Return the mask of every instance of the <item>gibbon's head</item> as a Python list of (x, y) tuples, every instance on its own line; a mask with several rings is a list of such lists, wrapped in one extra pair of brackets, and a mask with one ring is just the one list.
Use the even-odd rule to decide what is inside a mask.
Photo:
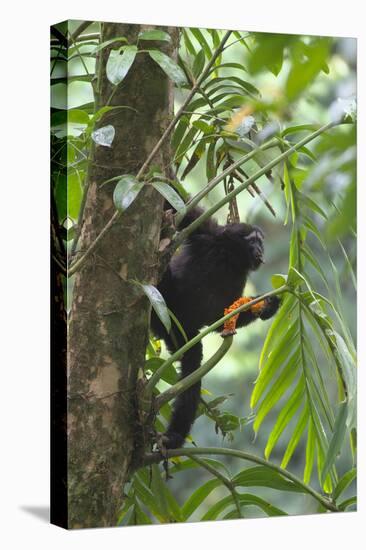
[(250, 270), (255, 270), (259, 268), (262, 263), (264, 263), (264, 235), (262, 231), (258, 226), (241, 223), (233, 223), (226, 226), (224, 230), (224, 234), (230, 244), (230, 252), (236, 255), (236, 260), (240, 262), (243, 266)]

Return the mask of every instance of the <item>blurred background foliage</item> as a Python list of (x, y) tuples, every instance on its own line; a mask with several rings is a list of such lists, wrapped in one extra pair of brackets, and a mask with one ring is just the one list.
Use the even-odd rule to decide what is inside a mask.
[[(255, 156), (224, 185), (220, 184), (203, 199), (202, 206), (211, 207), (231, 188), (250, 176), (282, 152), (281, 143), (288, 146), (319, 126), (337, 118), (340, 111), (353, 118), (353, 98), (356, 93), (356, 39), (239, 32), (232, 34), (212, 70), (177, 125), (172, 140), (177, 178), (175, 185), (182, 194), (194, 195), (226, 165), (273, 136), (279, 137), (278, 145)], [(356, 130), (354, 124), (342, 124), (323, 134), (256, 181), (257, 187), (238, 194), (237, 203), (240, 219), (261, 225), (265, 233), (265, 265), (249, 279), (245, 295), (258, 295), (269, 290), (273, 273), (287, 274), (290, 266), (296, 267), (317, 292), (331, 302), (337, 311), (322, 311), (341, 334), (349, 353), (353, 351), (356, 338)], [(92, 83), (100, 30), (98, 23), (92, 23), (75, 43), (71, 40), (66, 64), (61, 62), (57, 36), (53, 35), (51, 43), (51, 116), (53, 164), (52, 177), (58, 212), (70, 251), (77, 226), (84, 186), (91, 139), (104, 113), (95, 113)], [(254, 324), (238, 332), (228, 355), (204, 378), (202, 400), (211, 404), (210, 413), (203, 403), (191, 435), (192, 442), (202, 447), (219, 446), (244, 450), (258, 456), (263, 455), (275, 422), (293, 393), (284, 393), (265, 417), (259, 429), (253, 429), (256, 416), (250, 404), (262, 348), (272, 321)], [(121, 516), (121, 524), (208, 519), (225, 516), (228, 507), (210, 514), (216, 504), (227, 496), (227, 487), (212, 481), (212, 472), (183, 457), (171, 469), (172, 479), (161, 489), (157, 467), (142, 469), (127, 492), (129, 499)], [(181, 69), (176, 90), (176, 110), (181, 105), (220, 42), (225, 31), (182, 29), (178, 65)], [(245, 518), (273, 514), (262, 502), (271, 501), (274, 516), (285, 510), (288, 514), (313, 513), (322, 509), (309, 495), (294, 491), (273, 490), (267, 482), (248, 489), (248, 494), (260, 499), (243, 507)], [(322, 351), (322, 341), (309, 331), (307, 337), (324, 386), (333, 426), (338, 402), (343, 399), (332, 360)], [(302, 413), (300, 406), (286, 425), (271, 452), (270, 460), (280, 465)], [(309, 438), (300, 435), (286, 466), (301, 479), (304, 475), (304, 460), (308, 464)], [(336, 481), (352, 470), (356, 459), (346, 438), (333, 460), (336, 464)], [(153, 372), (168, 353), (152, 340), (147, 367)], [(221, 343), (219, 334), (211, 334), (203, 340), (205, 360), (209, 358)], [(216, 467), (228, 469), (234, 474), (244, 467), (240, 459), (224, 456)], [(314, 489), (327, 491), (314, 467), (306, 475)], [(294, 239), (306, 238), (307, 253), (302, 251), (296, 264)], [(161, 431), (170, 413), (170, 405), (164, 405), (156, 425)], [(173, 368), (159, 385), (160, 392), (177, 379)], [(71, 21), (58, 27), (66, 35), (66, 25), (71, 36), (80, 23)], [(227, 222), (228, 206), (217, 211), (216, 217), (222, 224)], [(341, 496), (346, 499), (355, 493), (354, 480), (352, 482)], [(295, 201), (294, 196), (307, 196), (312, 202)], [(197, 495), (196, 502), (188, 501), (193, 493)], [(146, 507), (135, 505), (139, 497)], [(196, 494), (209, 481), (206, 491)], [(67, 105), (63, 102), (67, 87)], [(293, 201), (298, 209), (294, 216)], [(146, 492), (150, 486), (153, 497)]]

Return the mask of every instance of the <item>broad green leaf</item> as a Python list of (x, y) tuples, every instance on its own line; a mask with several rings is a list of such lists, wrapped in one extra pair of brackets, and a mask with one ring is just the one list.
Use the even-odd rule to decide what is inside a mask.
[(167, 41), (171, 41), (171, 37), (170, 36), (167, 32), (161, 30), (157, 30), (151, 29), (153, 30), (148, 30), (140, 32), (138, 36), (138, 40)]
[(183, 31), (183, 35), (184, 43), (190, 55), (192, 55), (194, 58), (197, 55), (195, 49), (189, 36), (189, 34), (187, 30), (185, 28)]
[(211, 59), (212, 55), (211, 47), (210, 46), (205, 37), (203, 32), (199, 29), (195, 28), (190, 28), (190, 31), (199, 43), (208, 59)]
[(328, 57), (331, 40), (327, 38), (320, 37), (312, 41), (312, 43), (306, 45), (302, 44), (303, 48), (303, 52), (305, 59), (301, 63), (297, 62), (293, 63), (289, 72), (286, 84), (286, 90), (287, 96), (291, 101), (299, 94), (310, 84), (322, 69)]
[[(176, 383), (178, 380), (177, 372), (173, 365), (170, 365), (164, 372), (161, 378), (166, 382), (172, 385)], [(166, 360), (159, 357), (150, 357), (145, 363), (145, 371), (150, 370), (153, 374)]]
[(259, 363), (259, 369), (261, 370), (271, 352), (281, 339), (284, 333), (292, 323), (292, 320), (297, 317), (297, 312), (295, 312), (295, 307), (297, 303), (297, 299), (293, 295), (287, 292), (281, 306), (269, 328), (261, 353)]
[(348, 499), (347, 499), (338, 505), (341, 510), (344, 511), (349, 507), (357, 504), (357, 497), (355, 496)]
[(188, 342), (188, 338), (185, 331), (183, 327), (173, 312), (169, 309), (168, 310), (169, 314), (180, 333), (182, 335), (185, 342)]
[(109, 56), (106, 67), (106, 72), (108, 80), (114, 85), (118, 85), (126, 76), (129, 70), (133, 63), (137, 53), (137, 48), (134, 44), (133, 46), (126, 46), (121, 55), (120, 50), (111, 50)]
[(301, 125), (298, 125), (286, 128), (286, 129), (282, 131), (282, 137), (285, 137), (293, 133), (297, 133), (305, 131), (313, 131), (317, 130), (319, 126), (314, 124), (305, 124)]
[(278, 370), (285, 366), (288, 362), (292, 362), (294, 357), (298, 358), (298, 350), (296, 344), (298, 337), (298, 327), (295, 321), (291, 325), (287, 324), (287, 330), (284, 329), (281, 340), (277, 341), (276, 345), (269, 354), (267, 360), (262, 366), (253, 391), (251, 398), (251, 408), (254, 408), (265, 391), (269, 386), (271, 381)]
[(309, 412), (308, 405), (306, 404), (299, 418), (291, 438), (288, 444), (284, 455), (281, 464), (281, 468), (286, 468), (288, 463), (290, 460), (300, 440), (309, 418)]
[(137, 503), (135, 503), (134, 508), (134, 513), (136, 520), (135, 526), (136, 525), (151, 525), (152, 521)]
[(205, 521), (212, 520), (216, 519), (219, 515), (221, 513), (231, 504), (235, 504), (232, 496), (230, 495), (226, 497), (217, 502), (212, 506), (209, 509), (202, 517), (199, 521)]
[(201, 49), (196, 56), (193, 64), (192, 71), (196, 79), (199, 77), (204, 67), (205, 63), (205, 54), (203, 49)]
[(337, 500), (340, 496), (348, 487), (356, 477), (357, 473), (357, 472), (356, 468), (352, 468), (352, 469), (345, 473), (344, 475), (339, 481), (337, 485), (334, 490), (333, 496), (334, 500)]
[(295, 353), (289, 358), (287, 365), (283, 369), (281, 373), (274, 383), (270, 388), (258, 409), (253, 426), (254, 431), (257, 432), (263, 420), (288, 389), (292, 383), (296, 375), (299, 366), (298, 355), (299, 354)]
[(287, 284), (294, 288), (295, 288), (305, 282), (304, 276), (294, 267), (293, 266), (289, 268), (289, 271), (287, 280)]
[(158, 508), (162, 516), (168, 521), (171, 519), (171, 515), (168, 506), (165, 493), (165, 485), (161, 477), (159, 466), (155, 463), (152, 467), (152, 473), (151, 486), (152, 492)]
[(304, 483), (309, 484), (311, 479), (311, 473), (312, 475), (315, 453), (315, 447), (316, 443), (315, 438), (315, 434), (311, 417), (309, 417), (307, 443), (306, 447), (305, 466), (304, 470), (303, 479)]
[(208, 182), (216, 176), (215, 156), (215, 150), (217, 143), (214, 141), (212, 141), (209, 146), (207, 151), (206, 162), (206, 175)]
[[(205, 139), (201, 139), (198, 143), (197, 147), (194, 150), (191, 154), (187, 164), (181, 176), (181, 180), (183, 180), (194, 168), (200, 160), (204, 154), (208, 141)], [(198, 126), (194, 126), (197, 127), (198, 129)]]
[(255, 33), (255, 37), (257, 45), (253, 51), (249, 61), (249, 71), (254, 74), (264, 69), (268, 69), (276, 76), (278, 75), (282, 67), (284, 52), (285, 47), (289, 45), (297, 37), (290, 35), (264, 33)]
[(182, 508), (182, 515), (185, 521), (191, 516), (194, 511), (198, 508), (211, 492), (223, 483), (218, 479), (212, 479), (207, 482), (198, 488), (187, 500), (184, 504)]
[(179, 212), (184, 213), (186, 209), (185, 204), (182, 199), (176, 191), (168, 184), (164, 182), (157, 181), (153, 181), (151, 184), (169, 203), (172, 206)]
[(152, 59), (156, 62), (167, 75), (167, 76), (177, 84), (182, 85), (187, 83), (185, 75), (182, 69), (178, 66), (176, 62), (168, 56), (162, 52), (158, 50), (149, 50), (149, 54)]
[(346, 422), (349, 429), (356, 427), (356, 394), (357, 390), (356, 383), (356, 365), (344, 340), (338, 332), (334, 331), (329, 335), (334, 338), (336, 344), (337, 356), (340, 360), (342, 365), (342, 372), (347, 387), (348, 397), (348, 413)]
[(232, 478), (232, 482), (235, 486), (246, 487), (260, 487), (258, 486), (269, 487), (280, 491), (299, 492), (305, 492), (303, 488), (293, 482), (286, 479), (280, 474), (264, 466), (258, 466), (243, 470)]
[(317, 213), (321, 216), (327, 221), (328, 217), (324, 210), (312, 199), (308, 196), (300, 192), (297, 193), (299, 201), (312, 210)]
[(167, 306), (163, 297), (157, 288), (152, 285), (137, 283), (142, 289), (149, 300), (155, 312), (166, 329), (168, 333), (171, 331), (171, 321)]
[(275, 289), (277, 289), (286, 284), (287, 280), (287, 275), (279, 274), (274, 274), (273, 276), (272, 274), (271, 281), (272, 287)]
[(179, 164), (182, 160), (184, 156), (187, 152), (192, 146), (194, 144), (193, 141), (194, 138), (199, 131), (198, 128), (192, 127), (191, 127), (184, 137), (182, 141), (179, 143), (173, 160)]
[(264, 454), (266, 459), (268, 460), (273, 449), (282, 433), (291, 420), (302, 403), (302, 399), (305, 389), (304, 377), (302, 375), (293, 393), (284, 406), (279, 414), (275, 425), (268, 438)]
[(338, 412), (336, 420), (334, 427), (334, 432), (330, 442), (327, 454), (324, 463), (322, 472), (321, 477), (323, 484), (329, 471), (333, 465), (339, 453), (345, 437), (346, 433), (346, 424), (348, 412), (348, 406), (347, 402), (340, 403)]
[(120, 178), (114, 190), (113, 197), (114, 204), (117, 209), (123, 212), (131, 205), (138, 195), (142, 189), (144, 185), (143, 183), (136, 180), (135, 176), (131, 175), (124, 175), (120, 177)]
[[(191, 459), (187, 459), (183, 460), (175, 458), (172, 461), (174, 465), (169, 469), (172, 474), (177, 472), (184, 471), (190, 469), (200, 468), (201, 467), (198, 463)], [(224, 471), (226, 475), (230, 478), (231, 474), (226, 465), (219, 461), (214, 459), (208, 458), (200, 458), (200, 461), (207, 463), (208, 466), (212, 466), (220, 471)]]
[(119, 526), (123, 526), (132, 525), (134, 520), (134, 513), (135, 509), (134, 502), (132, 499), (129, 503), (128, 507), (125, 507), (121, 512), (118, 518), (117, 525)]
[(127, 42), (127, 39), (124, 37), (117, 37), (103, 42), (98, 45), (93, 51), (93, 53), (99, 52), (113, 43), (120, 42)]
[(200, 130), (205, 134), (211, 134), (215, 131), (215, 127), (212, 125), (208, 124), (201, 119), (200, 119), (193, 122), (192, 125)]
[(137, 495), (141, 501), (158, 520), (162, 522), (165, 522), (167, 518), (167, 511), (166, 507), (159, 499), (157, 494), (155, 494), (155, 487), (150, 488), (145, 484), (143, 479), (141, 478), (139, 474), (135, 474), (133, 481), (134, 489)]

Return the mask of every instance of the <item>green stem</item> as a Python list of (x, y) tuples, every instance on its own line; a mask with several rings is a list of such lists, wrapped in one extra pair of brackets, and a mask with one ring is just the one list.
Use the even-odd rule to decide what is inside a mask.
[[(200, 225), (218, 210), (241, 192), (283, 160), (320, 135), (338, 123), (330, 122), (309, 135), (288, 149), (263, 167), (244, 182), (238, 186), (205, 212), (187, 227), (180, 232), (168, 248), (170, 254), (181, 245), (184, 240)], [(212, 184), (215, 180), (215, 185), (226, 175), (225, 171), (210, 182), (206, 188), (199, 193), (200, 197), (197, 201), (197, 196), (190, 202), (189, 207), (196, 204), (204, 196), (208, 193)], [(236, 168), (235, 164), (227, 169), (231, 171)]]
[(192, 373), (179, 381), (168, 389), (160, 394), (155, 400), (154, 405), (154, 409), (156, 412), (166, 403), (185, 391), (190, 387), (197, 383), (198, 381), (214, 367), (215, 367), (222, 358), (228, 351), (232, 345), (233, 337), (232, 335), (224, 339), (220, 347), (212, 357), (205, 363)]
[[(258, 152), (266, 150), (276, 145), (277, 141), (275, 138), (255, 148), (250, 152), (242, 157), (237, 161), (233, 163), (227, 168), (213, 179), (199, 192), (187, 203), (186, 210), (183, 216), (182, 214), (176, 214), (176, 224), (177, 226), (186, 213), (196, 206), (202, 199), (224, 179), (242, 165), (248, 161), (255, 156)], [(244, 182), (246, 184), (248, 180)], [(246, 187), (251, 184), (249, 183)]]
[[(218, 448), (194, 447), (196, 448), (185, 448), (170, 450), (166, 450), (166, 457), (169, 458), (184, 456), (190, 457), (196, 455), (220, 455), (231, 456), (258, 464), (272, 470), (293, 482), (297, 486), (310, 495), (320, 503), (327, 509), (334, 512), (340, 511), (339, 507), (327, 498), (323, 496), (292, 473), (269, 461), (248, 453), (234, 449)], [(145, 455), (144, 465), (147, 465), (162, 461), (162, 455), (156, 452)]]
[(248, 309), (255, 304), (269, 297), (282, 294), (290, 288), (286, 285), (284, 285), (279, 288), (268, 292), (254, 299), (250, 302), (243, 305), (224, 316), (208, 327), (203, 330), (168, 358), (165, 362), (151, 377), (146, 387), (146, 391), (152, 391), (167, 368), (175, 361), (181, 358), (182, 355), (200, 341), (208, 334), (221, 326), (229, 319), (235, 315)]
[(218, 470), (211, 465), (200, 459), (196, 457), (191, 457), (191, 461), (195, 462), (205, 469), (221, 481), (227, 488), (230, 492), (233, 498), (238, 514), (239, 518), (243, 517), (241, 510), (240, 503), (237, 492), (233, 483), (225, 476)]

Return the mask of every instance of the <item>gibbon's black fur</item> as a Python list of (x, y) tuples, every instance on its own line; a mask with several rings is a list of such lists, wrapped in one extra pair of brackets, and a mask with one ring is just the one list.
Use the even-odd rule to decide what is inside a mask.
[[(222, 226), (212, 219), (208, 219), (190, 234), (182, 246), (181, 251), (172, 258), (158, 286), (168, 307), (175, 315), (183, 327), (189, 340), (196, 336), (202, 327), (212, 324), (224, 314), (224, 310), (242, 296), (249, 271), (257, 270), (263, 261), (263, 233), (259, 227), (241, 223), (230, 224)], [(183, 445), (194, 421), (200, 398), (201, 382), (192, 386), (176, 398), (169, 426), (163, 437), (163, 443), (166, 448), (177, 448)], [(154, 312), (152, 312), (151, 327), (156, 336), (164, 340), (170, 352), (174, 352), (185, 343), (181, 334), (173, 322), (173, 335), (168, 333)], [(241, 313), (236, 323), (237, 327), (245, 326), (259, 318), (263, 320), (268, 319), (276, 313), (280, 301), (276, 296), (267, 299), (260, 313), (254, 313), (249, 310)], [(181, 360), (181, 377), (183, 378), (199, 368), (202, 358), (202, 343), (199, 342), (185, 353)], [(185, 216), (177, 229), (184, 229), (203, 213), (202, 208), (196, 207)]]

